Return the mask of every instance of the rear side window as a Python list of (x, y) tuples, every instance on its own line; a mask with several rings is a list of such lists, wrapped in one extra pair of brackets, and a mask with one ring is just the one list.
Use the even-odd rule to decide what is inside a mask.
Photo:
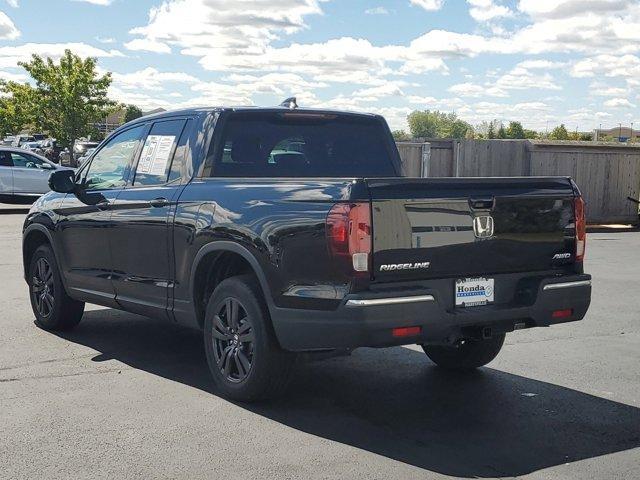
[(213, 175), (223, 177), (373, 177), (396, 176), (386, 128), (375, 118), (344, 115), (299, 113), (250, 113), (233, 113), (225, 122), (221, 140), (214, 145)]
[(155, 122), (146, 138), (136, 169), (133, 185), (157, 185), (167, 183), (171, 169), (171, 163), (179, 140), (186, 122), (185, 119), (170, 120)]

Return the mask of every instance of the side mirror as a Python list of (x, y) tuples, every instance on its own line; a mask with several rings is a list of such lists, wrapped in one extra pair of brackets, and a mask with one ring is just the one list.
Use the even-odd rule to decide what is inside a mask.
[(53, 170), (56, 168), (51, 165), (47, 163), (41, 163), (43, 164), (39, 164), (39, 168), (47, 170)]
[(57, 170), (51, 173), (48, 184), (51, 190), (56, 192), (63, 193), (73, 193), (76, 187), (75, 180), (75, 172), (72, 170), (63, 169), (65, 170)]

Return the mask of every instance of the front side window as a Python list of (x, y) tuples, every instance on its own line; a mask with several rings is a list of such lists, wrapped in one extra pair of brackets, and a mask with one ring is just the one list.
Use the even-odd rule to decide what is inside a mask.
[(126, 183), (132, 161), (140, 145), (145, 129), (145, 125), (140, 125), (123, 132), (114, 137), (102, 148), (95, 154), (88, 168), (84, 178), (84, 185), (87, 190), (100, 190), (123, 187)]
[(11, 152), (11, 156), (12, 162), (14, 167), (29, 168), (42, 168), (42, 165), (46, 163), (42, 159), (26, 154)]

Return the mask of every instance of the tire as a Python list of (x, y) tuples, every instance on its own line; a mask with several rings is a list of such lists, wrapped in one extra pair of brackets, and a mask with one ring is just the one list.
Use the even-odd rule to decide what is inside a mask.
[(505, 338), (505, 334), (500, 334), (484, 340), (465, 340), (464, 343), (458, 346), (438, 346), (422, 345), (423, 349), (428, 357), (439, 367), (449, 370), (457, 370), (462, 371), (475, 369), (483, 366), (494, 360), (502, 348)]
[(282, 350), (275, 337), (268, 310), (256, 278), (252, 275), (242, 275), (224, 280), (214, 289), (207, 306), (204, 325), (204, 341), (207, 361), (217, 391), (224, 396), (234, 400), (249, 402), (273, 398), (283, 393), (291, 377), (296, 358), (295, 354)]
[(42, 245), (36, 249), (30, 260), (28, 277), (29, 295), (33, 311), (36, 318), (35, 323), (41, 328), (51, 331), (67, 331), (72, 329), (81, 321), (84, 309), (84, 303), (74, 300), (68, 296), (63, 285), (56, 260), (50, 245)]

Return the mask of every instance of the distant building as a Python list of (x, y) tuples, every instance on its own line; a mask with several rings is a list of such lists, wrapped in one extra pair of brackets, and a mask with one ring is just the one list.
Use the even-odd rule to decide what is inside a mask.
[[(94, 127), (102, 134), (106, 136), (119, 127), (124, 123), (124, 120), (126, 111), (125, 109), (121, 109), (112, 113), (106, 117), (103, 121), (94, 123)], [(167, 110), (161, 108), (157, 108), (149, 111), (143, 112), (143, 116), (164, 112)]]
[(121, 109), (116, 111), (115, 111), (105, 117), (103, 121), (94, 123), (94, 127), (102, 134), (105, 136), (107, 135), (124, 123), (125, 109)]
[(608, 141), (631, 142), (640, 142), (640, 130), (632, 129), (628, 126), (619, 126), (609, 129), (595, 129), (594, 134), (594, 138), (599, 141)]

